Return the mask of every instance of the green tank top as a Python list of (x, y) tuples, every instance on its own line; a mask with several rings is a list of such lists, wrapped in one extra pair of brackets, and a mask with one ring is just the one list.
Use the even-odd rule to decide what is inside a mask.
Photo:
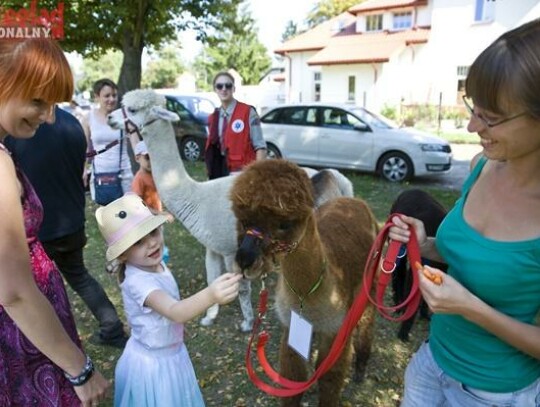
[[(496, 241), (484, 237), (466, 223), (463, 217), (463, 208), (469, 191), (481, 172), (487, 160), (482, 158), (464, 184), (461, 197), (442, 223), (436, 235), (436, 244), (439, 252), (449, 265), (448, 273), (474, 294), (495, 309), (515, 319), (528, 324), (533, 324), (536, 316), (540, 309), (540, 238), (513, 242)], [(435, 360), (443, 371), (454, 379), (471, 387), (486, 391), (503, 393), (516, 391), (529, 385), (540, 377), (540, 361), (516, 349), (480, 327), (457, 315), (437, 314), (432, 317), (429, 343)]]

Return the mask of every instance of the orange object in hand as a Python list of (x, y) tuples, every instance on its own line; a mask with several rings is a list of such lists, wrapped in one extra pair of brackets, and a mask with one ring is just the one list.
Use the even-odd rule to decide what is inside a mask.
[(415, 266), (417, 269), (422, 271), (423, 275), (435, 284), (437, 285), (441, 285), (442, 283), (442, 276), (432, 273), (418, 262), (417, 263), (416, 261)]

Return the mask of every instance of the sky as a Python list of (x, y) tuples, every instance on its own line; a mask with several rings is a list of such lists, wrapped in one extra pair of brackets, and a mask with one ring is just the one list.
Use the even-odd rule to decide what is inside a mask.
[[(300, 26), (314, 6), (318, 0), (248, 0), (247, 4), (259, 30), (259, 39), (267, 48), (270, 56), (273, 56), (273, 50), (277, 48), (281, 43), (281, 37), (285, 29), (287, 22), (291, 20)], [(185, 59), (191, 61), (198, 53), (200, 49), (200, 45), (195, 39), (195, 33), (187, 32), (181, 35), (181, 39), (184, 46), (184, 50), (182, 54)]]
[(281, 44), (281, 37), (285, 29), (287, 22), (291, 20), (300, 26), (314, 6), (318, 2), (315, 0), (249, 0), (249, 5), (253, 16), (259, 29), (259, 39), (271, 52)]

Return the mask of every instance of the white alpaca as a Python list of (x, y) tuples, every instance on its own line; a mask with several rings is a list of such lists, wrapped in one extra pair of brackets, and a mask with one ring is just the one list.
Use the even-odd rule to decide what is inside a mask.
[[(194, 181), (186, 171), (180, 156), (171, 122), (179, 120), (177, 115), (165, 109), (165, 98), (151, 90), (133, 90), (124, 95), (122, 103), (126, 118), (120, 108), (108, 115), (108, 122), (111, 127), (118, 129), (124, 128), (126, 122), (137, 128), (145, 141), (152, 164), (152, 174), (160, 196), (166, 207), (206, 249), (205, 263), (208, 284), (225, 271), (233, 271), (234, 260), (238, 244), (236, 234), (236, 220), (231, 208), (229, 193), (235, 176), (224, 177), (203, 182)], [(326, 175), (316, 175), (323, 180), (320, 184), (328, 187), (319, 194), (327, 200), (335, 196), (347, 195), (352, 196), (352, 185), (348, 179), (335, 170), (329, 170)], [(243, 319), (240, 328), (244, 333), (252, 329), (253, 319), (250, 282), (245, 280), (241, 282), (239, 298)], [(217, 316), (219, 308), (217, 304), (208, 309), (205, 316), (201, 321), (201, 325), (211, 325)]]

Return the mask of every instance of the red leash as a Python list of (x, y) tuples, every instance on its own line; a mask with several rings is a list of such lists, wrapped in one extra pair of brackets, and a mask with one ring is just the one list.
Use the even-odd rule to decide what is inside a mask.
[[(385, 318), (395, 321), (407, 320), (416, 312), (421, 298), (417, 273), (413, 271), (413, 284), (409, 296), (403, 303), (393, 307), (384, 306), (384, 292), (391, 279), (391, 274), (395, 268), (398, 255), (402, 244), (394, 241), (390, 241), (384, 259), (381, 264), (382, 253), (392, 223), (391, 218), (400, 214), (391, 214), (376, 238), (372, 246), (365, 266), (363, 278), (363, 286), (356, 296), (352, 305), (348, 312), (327, 356), (315, 371), (311, 378), (302, 382), (293, 381), (283, 377), (271, 367), (266, 357), (265, 346), (269, 339), (269, 334), (264, 330), (258, 333), (264, 319), (267, 309), (268, 293), (263, 283), (260, 293), (260, 300), (258, 308), (258, 313), (248, 345), (246, 353), (246, 367), (249, 378), (259, 389), (272, 396), (285, 397), (290, 397), (304, 392), (332, 367), (340, 356), (348, 339), (361, 317), (369, 301), (373, 303), (379, 311)], [(254, 339), (258, 332), (257, 349), (257, 354), (259, 362), (269, 379), (281, 387), (276, 387), (261, 380), (257, 375), (251, 361), (251, 351)], [(410, 263), (420, 262), (420, 251), (416, 235), (412, 227), (411, 234), (407, 249), (407, 253)], [(382, 271), (379, 275), (375, 300), (369, 294), (372, 288), (373, 282), (377, 275), (380, 263)], [(387, 312), (393, 312), (406, 307), (405, 311), (400, 317), (393, 317)]]
[[(419, 279), (417, 273), (413, 271), (413, 277), (412, 286), (408, 296), (402, 303), (395, 306), (384, 306), (384, 295), (386, 288), (391, 281), (393, 271), (395, 270), (397, 260), (402, 244), (399, 242), (390, 240), (383, 260), (380, 267), (381, 271), (378, 281), (375, 300), (370, 295), (371, 286), (378, 270), (377, 264), (379, 264), (382, 254), (382, 248), (387, 239), (387, 237), (390, 227), (394, 225), (391, 220), (394, 216), (400, 216), (400, 214), (391, 214), (387, 221), (378, 235), (371, 249), (369, 259), (374, 255), (376, 262), (371, 264), (375, 267), (366, 267), (364, 271), (363, 280), (364, 293), (372, 304), (376, 307), (381, 315), (386, 319), (397, 322), (406, 320), (413, 316), (419, 305), (421, 298), (421, 293), (419, 289)], [(406, 247), (410, 265), (421, 263), (420, 251), (418, 242), (414, 228), (410, 228), (411, 235), (408, 243)], [(389, 312), (395, 312), (400, 310), (405, 307), (405, 312), (401, 315), (397, 317), (393, 317)]]

